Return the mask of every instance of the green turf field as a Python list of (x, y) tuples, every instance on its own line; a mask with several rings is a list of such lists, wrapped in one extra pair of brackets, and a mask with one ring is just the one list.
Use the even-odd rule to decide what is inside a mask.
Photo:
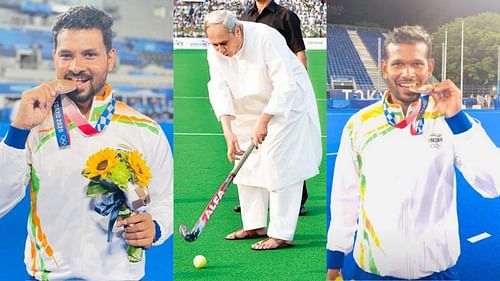
[[(324, 280), (325, 276), (325, 171), (324, 158), (320, 175), (308, 181), (309, 200), (306, 204), (308, 211), (307, 217), (300, 217), (294, 241), (295, 247), (280, 250), (256, 252), (250, 249), (250, 245), (259, 239), (232, 241), (223, 240), (226, 234), (241, 228), (241, 220), (239, 214), (233, 212), (232, 208), (238, 203), (236, 185), (231, 186), (198, 240), (190, 243), (183, 240), (176, 229), (174, 235), (174, 280)], [(186, 223), (190, 229), (198, 218), (201, 212), (232, 168), (226, 157), (226, 147), (220, 126), (213, 113), (208, 100), (207, 83), (209, 78), (206, 51), (194, 50), (174, 50), (174, 101), (175, 115), (174, 128), (175, 158), (175, 226)], [(326, 51), (307, 51), (309, 73), (315, 89), (323, 132), (325, 128), (326, 95), (325, 87)], [(195, 269), (191, 263), (195, 255), (204, 255), (208, 261), (207, 267), (203, 269)]]

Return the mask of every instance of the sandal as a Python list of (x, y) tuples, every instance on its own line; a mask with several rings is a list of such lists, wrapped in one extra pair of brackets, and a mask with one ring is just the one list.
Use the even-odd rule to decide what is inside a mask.
[(267, 233), (266, 233), (265, 229), (262, 229), (264, 232), (263, 234), (259, 233), (259, 231), (257, 230), (261, 230), (261, 229), (248, 230), (244, 230), (242, 229), (231, 233), (226, 236), (225, 237), (226, 240), (240, 240), (256, 238), (267, 237)]
[(284, 248), (291, 247), (293, 246), (293, 242), (270, 237), (251, 245), (252, 249), (257, 251), (266, 250), (272, 250)]

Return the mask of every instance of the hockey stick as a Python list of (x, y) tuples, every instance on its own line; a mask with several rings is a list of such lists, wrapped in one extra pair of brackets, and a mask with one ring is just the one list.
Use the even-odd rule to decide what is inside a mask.
[(254, 148), (253, 142), (246, 150), (239, 162), (229, 174), (207, 205), (196, 223), (190, 232), (185, 224), (181, 224), (179, 227), (179, 231), (181, 235), (186, 241), (191, 242), (197, 240), (203, 229), (213, 213), (216, 208), (222, 199), (229, 185), (230, 185), (240, 169)]

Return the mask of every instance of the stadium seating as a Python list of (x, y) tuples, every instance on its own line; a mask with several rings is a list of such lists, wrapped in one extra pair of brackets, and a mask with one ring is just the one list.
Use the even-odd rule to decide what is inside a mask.
[(367, 31), (359, 30), (358, 33), (359, 36), (362, 40), (365, 46), (368, 50), (371, 56), (374, 60), (375, 61), (377, 61), (378, 57), (378, 38), (381, 38), (381, 56), (383, 59), (385, 53), (383, 48), (385, 40), (385, 37), (383, 33), (378, 31)]
[(373, 89), (373, 84), (351, 40), (345, 28), (329, 25), (328, 28), (328, 40), (327, 38), (328, 50), (328, 77), (352, 78), (356, 81), (357, 88), (366, 89)]
[(125, 41), (119, 40), (113, 40), (113, 46), (116, 48), (120, 63), (120, 64), (136, 66), (140, 66), (144, 64), (144, 62), (140, 56), (135, 52), (131, 49), (131, 47), (125, 39)]
[[(123, 39), (117, 39), (113, 40), (113, 45), (118, 51), (121, 65), (143, 66), (152, 63), (167, 68), (172, 68), (172, 58), (171, 54), (173, 47), (171, 42), (147, 39), (135, 38), (127, 38)], [(39, 30), (17, 27), (4, 27), (0, 26), (0, 56), (5, 57), (16, 57), (16, 50), (25, 50), (37, 48), (41, 51), (42, 60), (51, 60), (53, 47), (51, 31), (45, 30)]]
[(37, 48), (42, 51), (42, 59), (52, 59), (52, 36), (50, 31), (34, 30), (18, 27), (0, 27), (0, 56), (11, 57), (15, 57), (17, 49), (18, 50)]
[(16, 49), (15, 49), (14, 45), (10, 44), (4, 44), (3, 42), (1, 43), (0, 44), (0, 57), (15, 57), (16, 53)]
[[(118, 97), (122, 98), (130, 96), (136, 96), (145, 95), (149, 100), (155, 101), (156, 105), (152, 108), (145, 108), (143, 112), (158, 120), (171, 120), (173, 115), (171, 81), (170, 81), (172, 65), (172, 42), (139, 38), (115, 38), (112, 45), (117, 49), (120, 65), (119, 70), (115, 71), (108, 78), (113, 85)], [(9, 26), (0, 26), (0, 59), (4, 68), (0, 78), (6, 81), (24, 81), (22, 82), (14, 82), (0, 83), (0, 95), (19, 95), (26, 88), (34, 87), (41, 82), (53, 79), (54, 75), (51, 63), (52, 59), (53, 44), (51, 30), (33, 27)], [(38, 67), (33, 69), (28, 69), (20, 67), (17, 57), (19, 53), (30, 52), (36, 49), (40, 52), (42, 61), (40, 61)], [(0, 121), (8, 121), (11, 108), (7, 106), (0, 109)], [(143, 91), (150, 87), (151, 91)]]
[(172, 68), (172, 55), (171, 55), (173, 48), (172, 42), (138, 38), (125, 38), (125, 40), (115, 40), (113, 44), (117, 49), (120, 59), (121, 64), (137, 66), (141, 66), (151, 64), (155, 64), (163, 67), (164, 68)]

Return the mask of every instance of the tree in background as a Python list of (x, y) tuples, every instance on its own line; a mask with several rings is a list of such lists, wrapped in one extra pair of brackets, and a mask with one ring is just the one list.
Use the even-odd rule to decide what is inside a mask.
[(464, 84), (489, 85), (496, 85), (497, 78), (498, 48), (500, 45), (500, 14), (487, 12), (464, 18), (458, 18), (445, 25), (440, 27), (432, 34), (433, 48), (433, 56), (435, 59), (435, 65), (434, 76), (441, 78), (441, 59), (442, 43), (445, 37), (445, 31), (446, 27), (448, 31), (447, 64), (447, 78), (457, 83), (460, 83), (460, 66), (461, 44), (461, 35), (462, 21), (464, 21)]

